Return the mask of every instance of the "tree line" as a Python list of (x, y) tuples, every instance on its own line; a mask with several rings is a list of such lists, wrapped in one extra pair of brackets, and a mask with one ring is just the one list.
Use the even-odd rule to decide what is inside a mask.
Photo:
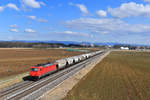
[(0, 42), (0, 48), (53, 48), (68, 47), (91, 47), (89, 46), (83, 46), (79, 44), (68, 44), (68, 45), (61, 43), (48, 43), (42, 42), (34, 43), (20, 42)]

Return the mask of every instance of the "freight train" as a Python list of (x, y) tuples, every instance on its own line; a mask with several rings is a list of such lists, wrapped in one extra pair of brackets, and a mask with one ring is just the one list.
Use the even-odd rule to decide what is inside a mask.
[(49, 75), (55, 72), (68, 67), (74, 64), (78, 63), (87, 59), (103, 52), (104, 51), (98, 51), (90, 53), (80, 55), (67, 58), (57, 60), (53, 62), (49, 62), (44, 64), (38, 64), (34, 66), (32, 66), (30, 71), (29, 74), (32, 79), (36, 79), (36, 80), (41, 78), (47, 75)]

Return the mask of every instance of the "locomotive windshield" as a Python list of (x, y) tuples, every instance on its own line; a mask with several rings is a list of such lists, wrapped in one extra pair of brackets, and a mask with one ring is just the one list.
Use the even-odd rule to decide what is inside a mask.
[(52, 63), (47, 64), (43, 65), (43, 67), (45, 67), (50, 66), (55, 64)]
[(38, 68), (31, 68), (31, 71), (38, 71)]

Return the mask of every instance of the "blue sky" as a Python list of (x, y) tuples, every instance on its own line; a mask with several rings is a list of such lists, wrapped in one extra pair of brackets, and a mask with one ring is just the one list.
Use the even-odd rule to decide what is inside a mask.
[(96, 42), (117, 42), (121, 43), (140, 44), (146, 44), (150, 45), (150, 0), (1, 0), (0, 5), (0, 40), (46, 40), (69, 41), (75, 41)]

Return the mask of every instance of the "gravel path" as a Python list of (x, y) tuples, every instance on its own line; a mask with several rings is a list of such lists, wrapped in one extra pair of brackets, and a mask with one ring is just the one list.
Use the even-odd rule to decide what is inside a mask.
[(27, 72), (20, 74), (11, 76), (1, 79), (0, 80), (0, 89), (3, 88), (10, 86), (19, 82), (23, 81), (23, 79), (22, 78), (28, 75), (28, 72)]

